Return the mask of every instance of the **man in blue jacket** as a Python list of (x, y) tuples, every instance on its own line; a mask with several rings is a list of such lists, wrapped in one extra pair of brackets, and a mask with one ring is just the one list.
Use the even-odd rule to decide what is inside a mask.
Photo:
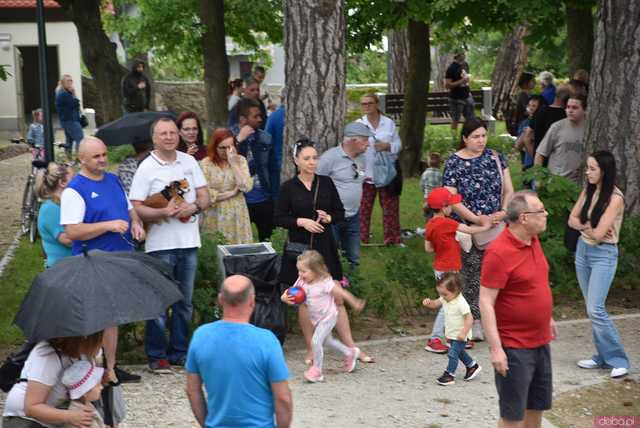
[(254, 185), (251, 191), (245, 194), (251, 221), (256, 224), (260, 241), (264, 241), (269, 239), (273, 230), (273, 214), (275, 194), (279, 180), (279, 170), (270, 134), (260, 129), (263, 119), (258, 101), (244, 97), (236, 105), (239, 121), (238, 125), (230, 127), (238, 142), (238, 153), (242, 155), (247, 159), (250, 173), (253, 179)]
[(279, 178), (282, 167), (283, 149), (283, 141), (285, 122), (285, 106), (284, 102), (286, 94), (286, 89), (282, 88), (280, 95), (280, 105), (268, 118), (265, 130), (271, 135), (277, 166), (278, 164), (278, 179), (274, 181), (274, 190), (275, 196), (276, 199), (279, 192)]

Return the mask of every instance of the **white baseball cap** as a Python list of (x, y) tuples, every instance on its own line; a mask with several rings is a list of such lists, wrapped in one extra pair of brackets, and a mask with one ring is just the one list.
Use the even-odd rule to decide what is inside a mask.
[(62, 382), (68, 390), (71, 399), (75, 400), (80, 398), (97, 385), (101, 381), (104, 371), (103, 367), (98, 367), (94, 364), (85, 360), (75, 361), (70, 367), (68, 367), (65, 371), (62, 378)]

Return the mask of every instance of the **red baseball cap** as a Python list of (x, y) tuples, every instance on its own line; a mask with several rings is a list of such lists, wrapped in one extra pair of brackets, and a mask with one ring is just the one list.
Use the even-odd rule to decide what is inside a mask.
[(430, 208), (438, 210), (444, 207), (458, 203), (462, 201), (462, 196), (458, 194), (452, 194), (449, 190), (444, 187), (439, 187), (433, 189), (429, 194), (426, 200)]

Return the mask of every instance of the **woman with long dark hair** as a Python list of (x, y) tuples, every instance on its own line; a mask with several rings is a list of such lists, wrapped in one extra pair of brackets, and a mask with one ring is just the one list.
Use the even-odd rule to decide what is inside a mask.
[(627, 375), (630, 364), (617, 329), (609, 317), (605, 307), (605, 302), (617, 269), (619, 235), (622, 224), (624, 211), (624, 195), (615, 185), (616, 171), (615, 157), (608, 151), (596, 151), (587, 158), (586, 175), (587, 184), (571, 212), (568, 223), (573, 228), (580, 231), (581, 235), (578, 241), (575, 259), (576, 275), (585, 301), (587, 313), (591, 321), (593, 339), (596, 353), (592, 358), (578, 361), (578, 366), (585, 369), (604, 368), (611, 368), (611, 377), (615, 378)]
[(204, 143), (204, 137), (201, 123), (196, 113), (189, 111), (181, 113), (175, 121), (179, 131), (180, 141), (178, 147), (179, 150), (192, 156), (198, 161), (204, 159), (207, 155), (207, 147)]

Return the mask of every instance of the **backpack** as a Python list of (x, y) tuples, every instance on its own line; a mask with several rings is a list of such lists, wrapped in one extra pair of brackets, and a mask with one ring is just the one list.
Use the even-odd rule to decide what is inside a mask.
[[(26, 342), (19, 350), (9, 355), (0, 367), (0, 390), (8, 393), (15, 384), (28, 381), (27, 380), (19, 377), (26, 361), (30, 353), (37, 344), (35, 343)], [(60, 361), (61, 366), (64, 367), (60, 353), (54, 348), (55, 351)]]
[(8, 356), (0, 368), (0, 389), (3, 391), (8, 393), (15, 384), (24, 380), (19, 378), (24, 364), (32, 349), (35, 347), (36, 343), (31, 343), (27, 342), (17, 351)]

